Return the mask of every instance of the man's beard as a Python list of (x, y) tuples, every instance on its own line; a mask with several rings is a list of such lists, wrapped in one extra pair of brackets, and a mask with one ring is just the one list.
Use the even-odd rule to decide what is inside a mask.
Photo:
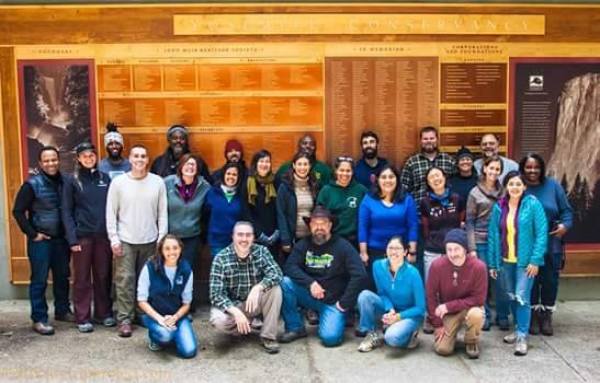
[(422, 151), (426, 153), (435, 153), (437, 150), (437, 145), (431, 145), (429, 144), (424, 147), (422, 147)]
[(118, 150), (116, 151), (108, 151), (109, 157), (111, 160), (116, 161), (121, 159), (122, 150)]
[(186, 149), (186, 145), (176, 144), (175, 145), (171, 145), (171, 150), (175, 158), (178, 158), (187, 152)]
[(328, 240), (328, 235), (322, 232), (318, 232), (312, 235), (313, 239), (313, 242), (317, 245), (321, 245), (325, 244)]
[(373, 148), (366, 148), (368, 149), (363, 149), (363, 156), (367, 159), (374, 159), (376, 158), (378, 154), (378, 150)]

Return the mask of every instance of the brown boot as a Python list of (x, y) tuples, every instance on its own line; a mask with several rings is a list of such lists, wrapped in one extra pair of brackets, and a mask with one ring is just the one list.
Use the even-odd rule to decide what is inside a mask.
[(545, 310), (540, 312), (541, 332), (543, 335), (548, 336), (552, 336), (553, 334), (553, 327), (552, 320), (553, 312), (548, 310)]
[(541, 326), (540, 319), (540, 317), (541, 311), (535, 309), (531, 309), (531, 318), (529, 332), (532, 335), (539, 335)]

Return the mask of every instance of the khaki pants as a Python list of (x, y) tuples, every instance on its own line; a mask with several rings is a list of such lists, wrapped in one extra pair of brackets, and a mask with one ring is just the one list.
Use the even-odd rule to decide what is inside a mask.
[[(275, 286), (270, 289), (261, 293), (258, 306), (253, 312), (245, 312), (245, 301), (235, 306), (240, 309), (246, 316), (250, 320), (262, 314), (263, 320), (263, 325), (260, 333), (260, 337), (276, 341), (277, 337), (278, 325), (282, 301), (282, 292), (280, 286)], [(213, 307), (210, 316), (210, 323), (219, 331), (228, 334), (239, 335), (234, 317), (223, 311)]]
[(133, 321), (135, 314), (136, 293), (137, 279), (147, 259), (156, 252), (156, 242), (145, 244), (132, 244), (122, 243), (123, 255), (115, 258), (115, 278), (114, 276), (116, 295), (116, 299), (117, 319), (119, 323), (126, 321)]
[(454, 351), (457, 333), (464, 324), (466, 328), (464, 339), (465, 344), (477, 344), (479, 341), (479, 337), (485, 318), (485, 313), (483, 307), (473, 307), (467, 310), (464, 310), (458, 313), (445, 315), (443, 319), (444, 334), (436, 341), (434, 346), (436, 353), (446, 356), (451, 355)]

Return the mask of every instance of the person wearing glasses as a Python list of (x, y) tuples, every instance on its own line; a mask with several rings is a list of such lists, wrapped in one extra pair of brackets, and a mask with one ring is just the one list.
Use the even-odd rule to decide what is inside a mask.
[(434, 348), (436, 353), (443, 356), (451, 355), (454, 351), (458, 332), (461, 328), (465, 327), (464, 341), (467, 355), (470, 359), (477, 359), (480, 353), (479, 344), (479, 337), (485, 319), (484, 305), (487, 293), (487, 271), (485, 263), (475, 257), (467, 256), (468, 243), (466, 231), (459, 229), (453, 229), (446, 234), (444, 241), (446, 256), (437, 259), (432, 263), (426, 283), (428, 317), (434, 327)]
[(318, 195), (317, 204), (326, 207), (336, 218), (332, 233), (342, 236), (357, 248), (358, 207), (367, 191), (365, 187), (356, 181), (353, 176), (353, 159), (348, 156), (339, 156), (334, 163), (335, 173), (335, 180), (324, 186)]
[(510, 172), (519, 170), (519, 165), (512, 159), (499, 155), (500, 143), (500, 138), (495, 134), (489, 133), (482, 136), (480, 144), (482, 153), (482, 158), (478, 159), (474, 162), (474, 166), (478, 174), (481, 174), (484, 163), (484, 159), (490, 157), (499, 157), (502, 163), (502, 172), (499, 177), (499, 181), (502, 183), (506, 175)]

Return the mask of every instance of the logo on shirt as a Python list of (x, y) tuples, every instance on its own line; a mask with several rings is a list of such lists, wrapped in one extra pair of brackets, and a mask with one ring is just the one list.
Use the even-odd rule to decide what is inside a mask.
[(184, 276), (180, 275), (175, 279), (175, 284), (178, 285), (182, 285), (183, 283), (183, 277)]
[(349, 208), (357, 208), (358, 202), (357, 204), (358, 200), (356, 197), (348, 197), (347, 200), (347, 204)]
[(334, 257), (333, 255), (327, 253), (319, 255), (315, 255), (312, 251), (308, 250), (305, 257), (305, 262), (306, 266), (310, 268), (321, 269), (326, 269), (330, 267), (333, 261)]

